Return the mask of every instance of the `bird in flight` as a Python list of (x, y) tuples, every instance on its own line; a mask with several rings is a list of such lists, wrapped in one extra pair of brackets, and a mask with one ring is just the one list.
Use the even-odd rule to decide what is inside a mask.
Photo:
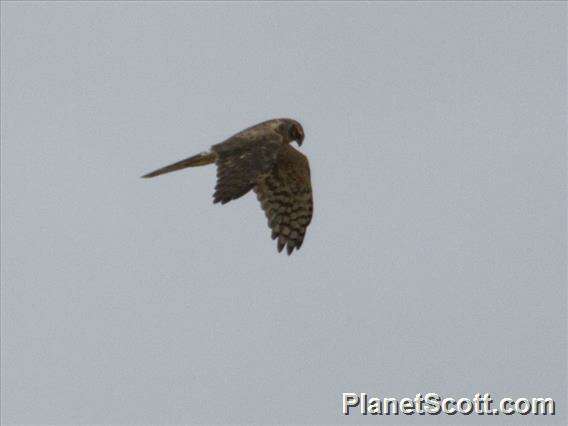
[(250, 127), (213, 146), (209, 150), (146, 174), (142, 178), (149, 178), (190, 167), (202, 166), (215, 163), (217, 167), (217, 181), (213, 195), (214, 203), (224, 204), (254, 190), (268, 220), (268, 225), (272, 231), (272, 239), (277, 240), (277, 248), (280, 253), (286, 247), (288, 255), (302, 246), (306, 230), (311, 221), (313, 212), (313, 202), (308, 158), (291, 146), (290, 142), (295, 141), (300, 147), (304, 139), (304, 132), (300, 123), (293, 119), (282, 118), (269, 120)]

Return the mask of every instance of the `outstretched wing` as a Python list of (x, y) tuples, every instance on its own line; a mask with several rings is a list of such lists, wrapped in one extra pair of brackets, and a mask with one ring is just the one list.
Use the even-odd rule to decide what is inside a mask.
[(258, 126), (242, 132), (221, 143), (212, 146), (212, 151), (217, 154), (216, 164), (217, 168), (217, 182), (214, 195), (214, 203), (220, 202), (224, 204), (242, 196), (252, 189), (260, 178), (271, 171), (276, 161), (279, 152), (283, 146), (282, 141), (282, 136), (277, 133), (269, 126)]
[(287, 144), (281, 151), (275, 165), (270, 174), (262, 178), (254, 189), (268, 220), (268, 224), (272, 231), (272, 238), (277, 240), (277, 246), (279, 253), (286, 246), (289, 256), (294, 249), (300, 249), (308, 226), (310, 224), (313, 212), (313, 204), (309, 165), (307, 158), (298, 151)]

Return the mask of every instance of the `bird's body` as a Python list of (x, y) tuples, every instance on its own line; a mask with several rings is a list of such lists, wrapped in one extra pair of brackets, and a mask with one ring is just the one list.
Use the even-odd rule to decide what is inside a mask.
[(286, 246), (288, 254), (301, 247), (307, 227), (311, 222), (313, 207), (309, 164), (307, 158), (300, 152), (288, 144), (294, 140), (300, 145), (305, 137), (302, 127), (297, 121), (290, 119), (272, 119), (248, 128), (213, 146), (209, 150), (159, 169), (144, 176), (146, 178), (152, 177), (189, 167), (201, 166), (214, 163), (217, 165), (217, 182), (213, 196), (214, 202), (224, 204), (254, 190), (268, 219), (268, 224), (272, 231), (272, 238), (277, 240), (277, 247), (279, 252)]

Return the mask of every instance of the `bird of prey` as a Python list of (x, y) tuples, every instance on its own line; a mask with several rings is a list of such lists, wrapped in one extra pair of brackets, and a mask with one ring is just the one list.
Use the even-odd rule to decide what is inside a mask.
[(288, 255), (302, 246), (306, 230), (312, 219), (313, 204), (309, 164), (306, 156), (291, 146), (290, 142), (295, 141), (300, 147), (304, 139), (304, 132), (300, 123), (287, 117), (263, 122), (246, 129), (213, 146), (209, 150), (146, 174), (143, 178), (149, 178), (190, 167), (201, 166), (215, 163), (217, 167), (217, 181), (212, 202), (224, 204), (254, 190), (268, 220), (268, 225), (272, 231), (272, 239), (277, 239), (277, 248), (280, 253), (286, 247)]

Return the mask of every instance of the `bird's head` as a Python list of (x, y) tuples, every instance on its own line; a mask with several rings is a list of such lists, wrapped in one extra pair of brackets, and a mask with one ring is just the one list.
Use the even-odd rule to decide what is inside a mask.
[(304, 138), (304, 131), (302, 125), (298, 122), (294, 120), (289, 120), (288, 134), (289, 138), (290, 141), (294, 141), (300, 146), (302, 145)]

